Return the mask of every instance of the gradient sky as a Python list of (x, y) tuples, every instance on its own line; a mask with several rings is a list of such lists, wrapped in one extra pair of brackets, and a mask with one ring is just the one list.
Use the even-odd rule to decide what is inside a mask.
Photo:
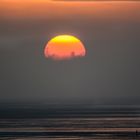
[[(140, 2), (89, 2), (68, 2), (60, 1), (58, 2), (46, 0), (26, 0), (22, 1), (18, 0), (1, 0), (0, 3), (0, 79), (0, 101), (10, 102), (29, 101), (40, 101), (48, 103), (85, 103), (109, 105), (115, 104), (120, 105), (136, 105), (140, 104), (140, 34)], [(43, 54), (44, 48), (47, 42), (53, 37), (60, 34), (68, 34), (76, 36), (83, 42), (87, 50), (87, 56), (83, 58), (70, 60), (71, 61), (54, 61), (46, 59)]]

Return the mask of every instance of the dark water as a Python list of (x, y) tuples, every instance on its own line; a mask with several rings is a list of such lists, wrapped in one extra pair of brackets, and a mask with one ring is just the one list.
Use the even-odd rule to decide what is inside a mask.
[(109, 117), (95, 118), (97, 117), (93, 118), (52, 118), (54, 119), (49, 118), (27, 119), (1, 119), (0, 122), (0, 138), (3, 139), (23, 140), (36, 139), (42, 140), (45, 139), (82, 139), (123, 139), (140, 139), (140, 127), (139, 129), (140, 123), (140, 118), (138, 117)]
[(0, 114), (0, 140), (44, 140), (48, 139), (59, 140), (99, 140), (106, 139), (115, 140), (113, 139), (120, 140), (127, 140), (140, 139), (140, 113), (139, 108), (104, 108), (72, 109), (68, 108), (58, 109), (44, 109), (46, 108), (41, 109), (21, 108), (23, 109), (17, 108), (11, 109), (1, 109)]

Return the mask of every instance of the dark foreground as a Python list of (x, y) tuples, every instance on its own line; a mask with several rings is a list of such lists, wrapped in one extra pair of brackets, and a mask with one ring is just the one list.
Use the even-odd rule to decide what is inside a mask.
[(13, 139), (18, 140), (20, 139), (24, 140), (33, 139), (39, 139), (39, 140), (47, 138), (52, 139), (80, 139), (78, 140), (83, 139), (120, 139), (118, 140), (123, 139), (121, 140), (126, 139), (131, 139), (129, 140), (136, 139), (140, 139), (140, 134), (139, 132), (137, 133), (131, 131), (123, 132), (116, 132), (118, 131), (112, 132), (108, 132), (110, 131), (104, 132), (86, 132), (80, 131), (82, 132), (78, 131), (80, 132), (1, 132), (0, 134), (2, 139)]
[(140, 136), (140, 133), (137, 134), (134, 132), (129, 131), (131, 132), (1, 132), (1, 138), (4, 139), (15, 139), (19, 140), (19, 138), (23, 140), (34, 139), (39, 139), (39, 140), (47, 138), (52, 139), (80, 139), (78, 140), (83, 139), (120, 139), (118, 140), (123, 139), (121, 140), (126, 139), (131, 139), (129, 140), (136, 139), (140, 139), (139, 134)]

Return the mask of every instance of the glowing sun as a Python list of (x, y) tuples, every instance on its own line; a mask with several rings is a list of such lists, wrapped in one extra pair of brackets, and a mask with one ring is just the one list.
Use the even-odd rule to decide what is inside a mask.
[(85, 56), (86, 52), (85, 48), (82, 42), (77, 38), (73, 36), (69, 35), (60, 35), (58, 36), (57, 36), (53, 38), (49, 41), (45, 47), (44, 52), (44, 53), (47, 58), (51, 58), (56, 60), (60, 60), (69, 59), (76, 57), (81, 57)]

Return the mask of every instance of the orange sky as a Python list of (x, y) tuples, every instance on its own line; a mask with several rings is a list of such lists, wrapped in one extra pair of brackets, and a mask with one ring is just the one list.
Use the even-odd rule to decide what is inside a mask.
[[(0, 17), (9, 18), (25, 18), (23, 17), (30, 18), (70, 18), (73, 16), (84, 16), (88, 18), (89, 17), (94, 15), (95, 16), (111, 16), (115, 14), (116, 16), (122, 14), (120, 15), (124, 18), (127, 18), (125, 14), (129, 13), (128, 18), (135, 16), (135, 17), (138, 16), (139, 18), (140, 7), (140, 3), (138, 2), (91, 2), (56, 2), (49, 0), (26, 0), (22, 1), (16, 0), (1, 0), (0, 3)], [(122, 16), (125, 15), (124, 17)]]

